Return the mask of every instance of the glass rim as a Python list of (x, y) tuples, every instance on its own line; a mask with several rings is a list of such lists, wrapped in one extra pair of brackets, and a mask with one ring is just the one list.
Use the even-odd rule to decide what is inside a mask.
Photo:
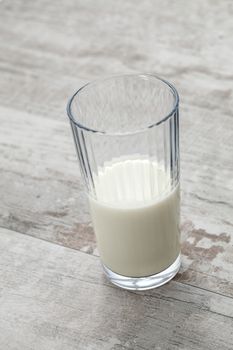
[[(124, 74), (108, 76), (103, 78), (96, 79), (85, 84), (78, 89), (71, 97), (68, 101), (66, 111), (67, 109), (67, 114), (71, 122), (75, 124), (79, 128), (86, 131), (99, 134), (105, 135), (120, 136), (131, 135), (139, 133), (144, 132), (149, 129), (153, 128), (163, 123), (172, 117), (174, 113), (178, 110), (179, 102), (179, 95), (176, 89), (173, 84), (162, 78), (154, 74), (150, 73), (141, 73), (137, 74), (131, 73), (133, 74)], [(123, 78), (126, 77), (148, 77), (153, 78), (160, 81), (166, 85), (172, 92), (175, 98), (173, 106), (170, 112), (158, 121), (140, 129), (132, 131), (121, 132), (115, 131), (117, 132), (110, 132), (102, 130), (97, 130), (93, 128), (88, 127), (81, 123), (77, 121), (75, 117), (72, 112), (72, 105), (75, 98), (78, 94), (88, 86), (98, 83), (117, 78)]]

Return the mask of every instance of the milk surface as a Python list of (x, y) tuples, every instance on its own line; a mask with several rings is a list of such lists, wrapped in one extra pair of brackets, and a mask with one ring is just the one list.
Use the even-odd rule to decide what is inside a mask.
[(171, 265), (179, 255), (180, 248), (179, 239), (179, 211), (180, 205), (179, 186), (171, 189), (169, 178), (161, 167), (155, 162), (140, 159), (120, 161), (99, 170), (99, 175), (94, 177), (96, 200), (91, 195), (89, 198), (91, 213), (98, 246), (102, 262), (115, 273), (130, 277), (139, 277), (152, 275), (162, 271)]

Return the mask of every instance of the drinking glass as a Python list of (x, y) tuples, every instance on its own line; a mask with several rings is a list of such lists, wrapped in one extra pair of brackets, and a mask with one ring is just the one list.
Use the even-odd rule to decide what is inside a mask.
[(120, 287), (132, 290), (143, 290), (157, 287), (169, 281), (178, 272), (180, 265), (180, 231), (179, 227), (180, 209), (179, 166), (179, 97), (175, 88), (168, 82), (152, 74), (131, 74), (111, 77), (89, 83), (79, 89), (72, 97), (68, 103), (67, 110), (70, 121), (82, 176), (89, 201), (91, 215), (103, 269), (110, 281)]

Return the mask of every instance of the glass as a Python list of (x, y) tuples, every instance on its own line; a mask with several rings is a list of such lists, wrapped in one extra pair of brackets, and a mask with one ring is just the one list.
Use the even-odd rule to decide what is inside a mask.
[(98, 248), (104, 271), (111, 282), (123, 288), (134, 290), (143, 290), (157, 287), (169, 281), (178, 272), (180, 265), (180, 232), (179, 228), (180, 206), (179, 173), (179, 98), (176, 89), (169, 83), (153, 75), (147, 74), (134, 75), (133, 74), (107, 78), (87, 84), (78, 90), (68, 103), (67, 110), (71, 125), (82, 175), (88, 195), (92, 220), (97, 241)]

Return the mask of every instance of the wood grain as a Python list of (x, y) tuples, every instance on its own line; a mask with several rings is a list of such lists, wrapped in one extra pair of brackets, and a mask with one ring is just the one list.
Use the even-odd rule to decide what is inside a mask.
[(139, 350), (166, 349), (173, 350), (177, 349), (222, 350), (232, 349), (233, 343), (233, 299), (175, 282), (169, 284), (156, 290), (139, 293), (132, 293), (118, 289), (110, 284), (104, 277), (97, 257), (56, 245), (8, 230), (0, 229), (0, 276), (1, 280), (0, 309), (0, 339), (1, 349), (15, 350), (40, 349), (78, 349), (82, 350), (99, 349), (128, 349)]
[[(0, 5), (0, 225), (36, 238), (27, 237), (1, 230), (1, 272), (4, 284), (0, 285), (2, 300), (0, 318), (0, 348), (7, 349), (115, 349), (232, 349), (232, 330), (233, 264), (233, 195), (233, 116), (232, 109), (233, 97), (232, 78), (233, 43), (232, 30), (233, 3), (229, 0), (187, 2), (183, 0), (174, 2), (144, 0), (136, 3), (132, 0), (122, 1), (68, 0), (58, 4), (47, 0), (32, 1), (26, 0), (11, 1), (3, 0)], [(182, 268), (175, 281), (160, 290), (141, 295), (131, 294), (112, 288), (101, 276), (96, 260), (97, 251), (88, 208), (80, 176), (65, 110), (68, 97), (85, 82), (110, 74), (149, 71), (162, 76), (175, 84), (181, 96), (181, 168), (182, 208)], [(37, 238), (75, 249), (64, 248), (35, 239)], [(19, 290), (22, 284), (22, 292), (14, 294), (13, 289)], [(29, 334), (30, 342), (26, 341), (25, 334)], [(14, 329), (13, 341), (10, 329)]]
[[(2, 196), (0, 204), (0, 226), (15, 230), (89, 253), (98, 255), (84, 190), (81, 182), (69, 126), (67, 120), (59, 121), (44, 118), (33, 114), (33, 120), (30, 114), (1, 107), (0, 116), (2, 135), (0, 142), (0, 148), (2, 156), (0, 185)], [(226, 128), (227, 117), (222, 116), (221, 120), (216, 120), (215, 127), (220, 131), (221, 126), (226, 129), (224, 136), (227, 146), (219, 153), (215, 152), (215, 141), (222, 137), (220, 132), (219, 137), (214, 133), (209, 133), (206, 137), (202, 132), (197, 143), (197, 131), (193, 130), (187, 139), (184, 130), (181, 142), (182, 146), (182, 245), (183, 260), (182, 269), (177, 278), (180, 281), (221, 293), (225, 295), (233, 296), (232, 258), (233, 254), (232, 239), (233, 235), (231, 223), (232, 216), (230, 184), (231, 180), (231, 166), (230, 160), (232, 151), (233, 129)], [(202, 128), (207, 127), (211, 114), (206, 112), (205, 120), (202, 121)], [(200, 144), (203, 144), (205, 138), (205, 147), (200, 153)], [(221, 164), (221, 173), (219, 173), (219, 164)], [(224, 182), (220, 178), (225, 174)], [(14, 129), (8, 126), (14, 124)], [(181, 125), (185, 129), (187, 125)]]

